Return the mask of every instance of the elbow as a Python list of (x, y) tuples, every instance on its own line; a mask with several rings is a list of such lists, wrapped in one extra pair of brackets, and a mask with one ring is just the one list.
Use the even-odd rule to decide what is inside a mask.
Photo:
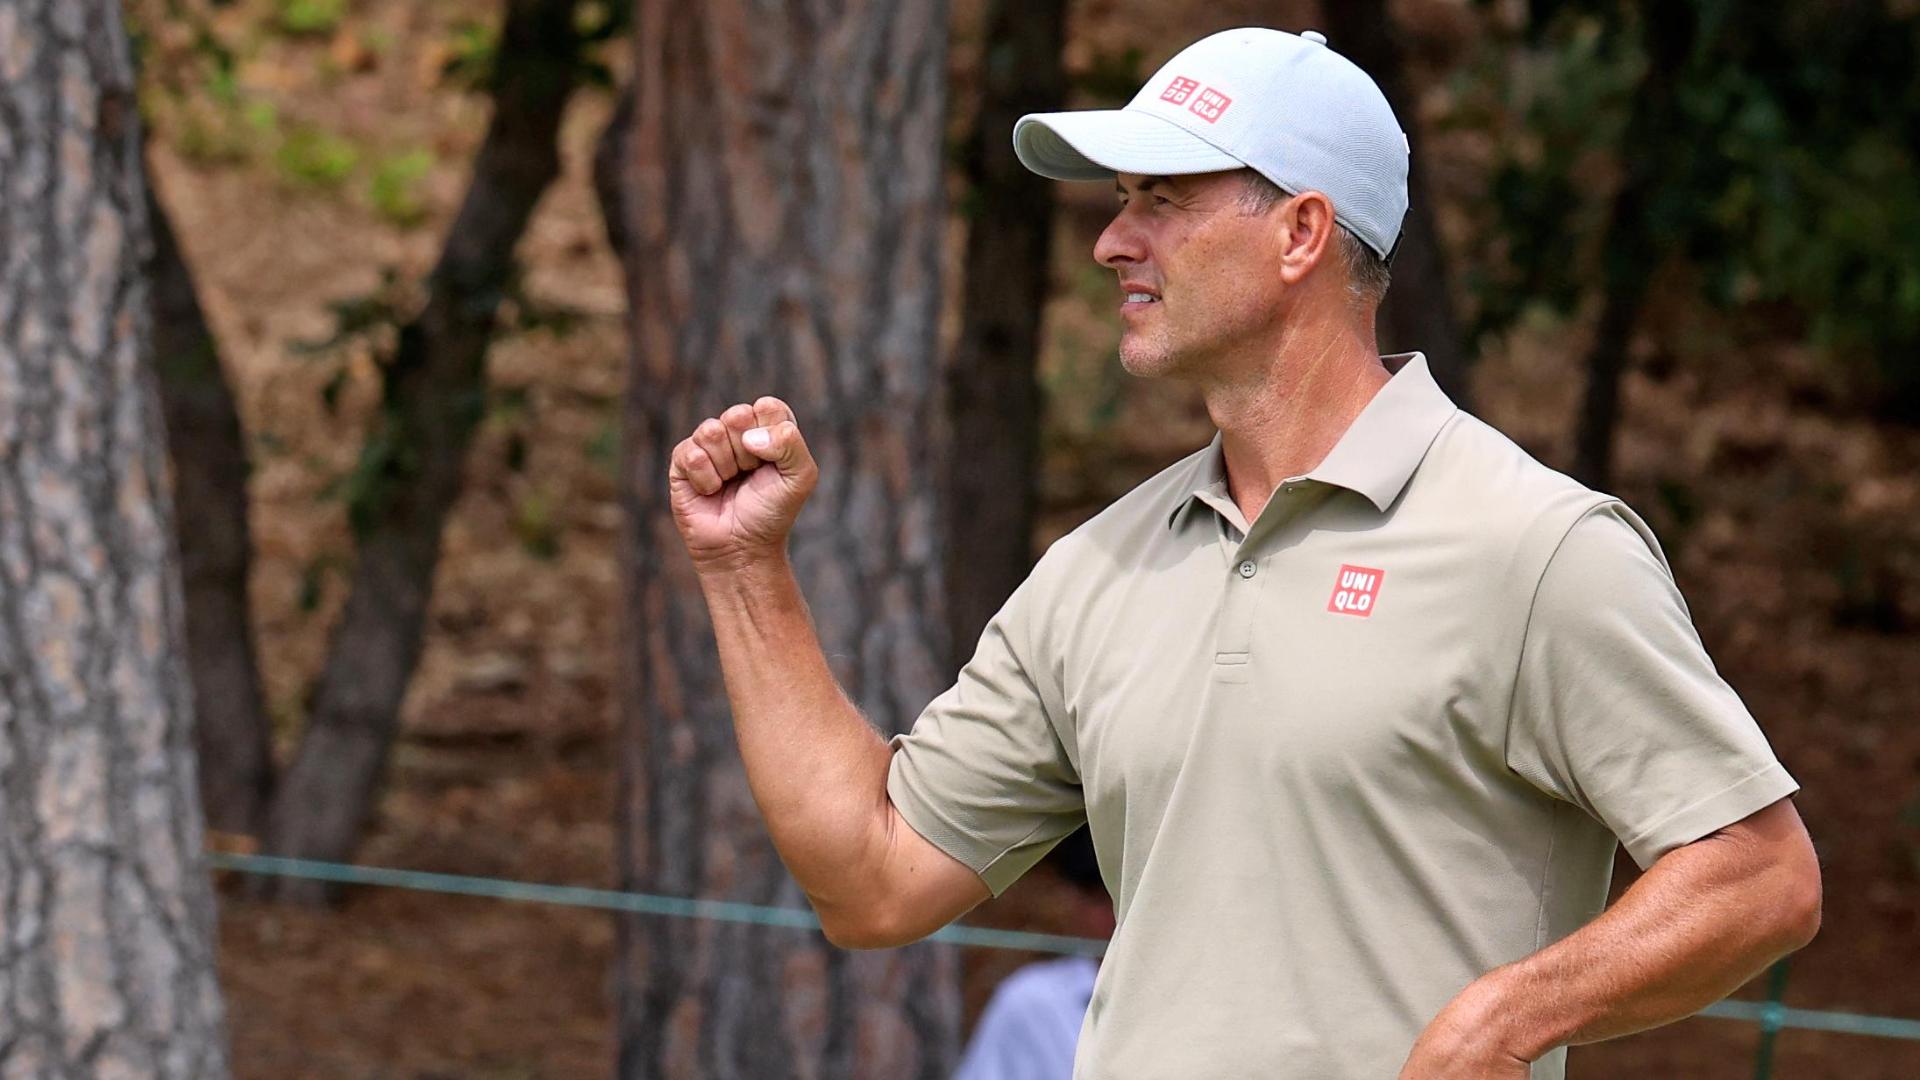
[(814, 905), (824, 934), (831, 945), (847, 950), (873, 950), (899, 947), (917, 941), (925, 933), (917, 933), (902, 924), (902, 920), (891, 916), (883, 904), (869, 903), (859, 908), (849, 909), (843, 906), (829, 906), (816, 901)]
[(1820, 868), (1809, 851), (1809, 857), (1788, 871), (1777, 895), (1774, 922), (1777, 950), (1782, 955), (1804, 948), (1818, 934), (1822, 921), (1823, 891)]
[(1798, 876), (1789, 901), (1788, 951), (1798, 950), (1810, 943), (1817, 934), (1822, 923), (1823, 889), (1819, 867), (1816, 862)]

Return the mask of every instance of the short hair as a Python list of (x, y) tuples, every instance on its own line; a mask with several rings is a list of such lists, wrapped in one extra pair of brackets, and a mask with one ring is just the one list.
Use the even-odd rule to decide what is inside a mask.
[[(1347, 272), (1349, 291), (1356, 301), (1371, 306), (1379, 306), (1390, 286), (1391, 277), (1388, 263), (1336, 219), (1337, 228), (1333, 240), (1335, 252)], [(1243, 170), (1243, 188), (1239, 200), (1243, 213), (1249, 216), (1261, 216), (1289, 197), (1289, 193), (1259, 172), (1249, 168)]]

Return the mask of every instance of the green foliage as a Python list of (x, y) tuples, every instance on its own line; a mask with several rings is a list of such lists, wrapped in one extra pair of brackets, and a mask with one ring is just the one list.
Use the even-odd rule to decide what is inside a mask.
[(325, 486), (321, 498), (341, 500), (346, 505), (349, 525), (356, 538), (363, 538), (369, 534), (401, 485), (405, 484), (418, 466), (417, 455), (399, 434), (395, 418), (383, 412), (375, 421), (352, 468)]
[(424, 184), (435, 162), (432, 153), (425, 149), (417, 149), (384, 158), (376, 167), (370, 180), (369, 199), (375, 211), (385, 220), (405, 228), (416, 226), (425, 220), (427, 213)]
[(442, 67), (442, 77), (446, 82), (475, 91), (484, 90), (491, 79), (498, 53), (500, 28), (497, 23), (476, 19), (465, 19), (455, 24), (452, 34), (447, 43), (447, 58)]
[(608, 46), (618, 47), (629, 40), (628, 32), (631, 26), (632, 0), (579, 0), (574, 9), (575, 28), (579, 43), (579, 75), (582, 85), (603, 90), (613, 90), (615, 80), (611, 67), (603, 57)]
[(551, 560), (559, 555), (561, 525), (552, 498), (536, 487), (527, 491), (514, 503), (512, 515), (512, 528), (523, 549), (536, 558), (543, 560)]
[(359, 164), (360, 152), (352, 143), (338, 136), (315, 127), (301, 126), (288, 133), (275, 153), (275, 162), (283, 178), (297, 186), (321, 189), (335, 189), (342, 185)]
[(327, 307), (334, 321), (334, 331), (327, 338), (292, 342), (291, 347), (295, 353), (309, 356), (328, 355), (362, 341), (368, 341), (378, 354), (387, 348), (392, 336), (412, 312), (413, 302), (408, 290), (404, 288), (394, 267), (386, 266), (381, 269), (380, 283), (369, 292), (328, 302)]
[[(206, 3), (187, 0), (154, 0), (127, 4), (125, 11), (139, 54), (141, 115), (188, 161), (210, 166), (246, 162), (278, 140), (278, 117), (271, 103), (246, 92), (239, 83), (240, 51), (223, 37), (213, 22)], [(162, 22), (187, 32), (163, 35), (152, 33), (147, 24)]]
[(1605, 232), (1607, 204), (1593, 197), (1593, 175), (1606, 172), (1606, 158), (1619, 146), (1632, 93), (1644, 71), (1644, 57), (1624, 45), (1598, 18), (1569, 18), (1550, 46), (1531, 51), (1513, 42), (1495, 49), (1470, 68), (1449, 126), (1489, 129), (1502, 141), (1503, 154), (1490, 173), (1487, 209), (1494, 219), (1484, 234), (1499, 238), (1498, 249), (1483, 253), (1468, 269), (1467, 280), (1479, 303), (1478, 333), (1499, 332), (1514, 324), (1528, 307), (1541, 306), (1563, 317), (1577, 308), (1593, 278), (1594, 238)]
[[(1655, 262), (1676, 257), (1690, 263), (1705, 286), (1703, 299), (1733, 313), (1786, 309), (1800, 313), (1807, 340), (1836, 360), (1841, 377), (1858, 377), (1892, 411), (1920, 423), (1920, 259), (1920, 186), (1913, 181), (1920, 152), (1920, 13), (1864, 0), (1844, 5), (1795, 5), (1782, 0), (1675, 0), (1658, 11), (1613, 0), (1565, 0), (1534, 5), (1538, 17), (1518, 40), (1494, 41), (1463, 88), (1453, 123), (1492, 131), (1501, 142), (1480, 234), (1499, 239), (1477, 255), (1468, 277), (1478, 300), (1481, 332), (1502, 331), (1533, 301), (1567, 313), (1612, 272), (1653, 274), (1658, 265), (1605, 268), (1596, 244), (1576, 238), (1639, 229)], [(1613, 178), (1647, 161), (1659, 164), (1636, 220), (1611, 221)], [(1624, 141), (1637, 96), (1661, 92), (1660, 123), (1635, 146)], [(1657, 74), (1650, 56), (1674, 56)]]
[(1130, 46), (1119, 53), (1097, 52), (1085, 69), (1071, 76), (1071, 88), (1083, 94), (1091, 106), (1120, 105), (1131, 99), (1144, 81), (1144, 55), (1140, 47)]
[(620, 456), (620, 432), (618, 422), (610, 416), (599, 423), (588, 440), (585, 450), (587, 460), (610, 479), (617, 476)]
[(277, 0), (277, 23), (283, 30), (296, 35), (328, 35), (338, 28), (347, 13), (347, 0)]
[(329, 577), (345, 572), (348, 567), (347, 561), (335, 553), (326, 552), (314, 556), (303, 565), (296, 600), (297, 609), (304, 615), (311, 614), (317, 611), (325, 595), (326, 584)]

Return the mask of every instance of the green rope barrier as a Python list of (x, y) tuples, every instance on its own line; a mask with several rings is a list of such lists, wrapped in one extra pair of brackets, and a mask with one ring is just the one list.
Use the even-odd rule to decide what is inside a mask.
[[(638, 893), (258, 855), (210, 852), (206, 858), (213, 869), (242, 873), (303, 878), (345, 884), (379, 886), (438, 893), (569, 906), (628, 913), (810, 930), (818, 930), (818, 920), (809, 910), (724, 901), (690, 899)], [(1705, 1007), (1699, 1016), (1775, 1025), (1774, 1031), (1791, 1028), (1920, 1041), (1920, 1021), (1785, 1007), (1777, 999), (1768, 1002), (1720, 1001)], [(1094, 939), (953, 925), (932, 934), (928, 939), (953, 945), (1097, 957), (1103, 955), (1107, 943)]]
[[(639, 914), (817, 931), (818, 919), (810, 910), (724, 901), (691, 899), (572, 886), (565, 886), (269, 856), (210, 852), (206, 858), (213, 869), (273, 876), (295, 877), (344, 884), (381, 886), (420, 891), (560, 905)], [(932, 934), (928, 940), (965, 946), (1099, 957), (1104, 953), (1105, 941), (1047, 934), (953, 925)]]
[(1765, 1024), (1770, 1016), (1775, 1017), (1780, 1029), (1812, 1030), (1914, 1041), (1920, 1041), (1920, 1020), (1905, 1019), (1794, 1008), (1773, 1003), (1727, 1000), (1708, 1005), (1698, 1015), (1714, 1018)]

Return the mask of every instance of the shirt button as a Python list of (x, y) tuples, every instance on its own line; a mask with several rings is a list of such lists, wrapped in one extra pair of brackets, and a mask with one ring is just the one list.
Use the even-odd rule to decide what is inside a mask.
[(1257, 568), (1256, 564), (1253, 560), (1242, 561), (1238, 568), (1239, 575), (1244, 579), (1249, 579), (1256, 575)]

